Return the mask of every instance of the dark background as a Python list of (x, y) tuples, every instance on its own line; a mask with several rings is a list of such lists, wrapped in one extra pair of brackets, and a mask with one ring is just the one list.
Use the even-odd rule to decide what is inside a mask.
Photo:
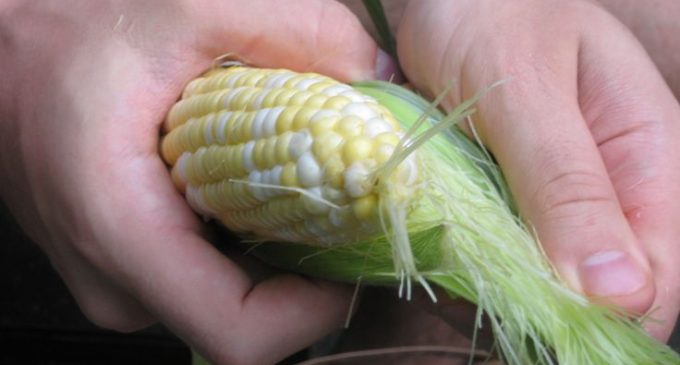
[[(51, 266), (47, 258), (34, 243), (25, 236), (0, 202), (0, 365), (49, 365), (146, 364), (187, 365), (191, 363), (191, 353), (187, 346), (160, 325), (132, 334), (122, 334), (101, 329), (93, 325), (83, 316), (61, 280)], [(293, 364), (306, 358), (304, 352), (295, 355), (281, 364)], [(680, 348), (680, 330), (670, 342), (676, 350)], [(375, 320), (379, 313), (362, 310)], [(368, 329), (355, 327), (355, 332), (370, 333)], [(421, 322), (406, 328), (423, 327)], [(400, 322), (396, 318), (387, 322)], [(426, 339), (426, 344), (434, 339)], [(376, 300), (361, 301), (365, 303)]]
[(159, 325), (137, 333), (126, 335), (101, 329), (93, 325), (83, 316), (61, 280), (51, 266), (47, 258), (34, 243), (25, 236), (7, 212), (4, 206), (0, 205), (0, 365), (31, 364), (152, 364), (185, 365), (191, 363), (191, 353), (185, 345)]
[[(4, 205), (0, 201), (0, 365), (114, 365), (124, 364), (129, 365), (142, 364), (191, 365), (191, 351), (184, 343), (160, 325), (130, 334), (124, 334), (99, 328), (90, 323), (80, 311), (76, 303), (40, 248), (27, 237), (11, 216)], [(300, 352), (278, 365), (289, 365), (306, 359), (305, 352)]]

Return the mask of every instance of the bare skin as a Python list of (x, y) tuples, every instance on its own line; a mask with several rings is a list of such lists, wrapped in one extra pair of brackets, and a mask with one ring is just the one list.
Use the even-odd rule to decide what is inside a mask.
[[(350, 297), (347, 288), (291, 275), (254, 278), (237, 263), (223, 256), (206, 241), (203, 228), (174, 188), (157, 151), (159, 125), (185, 83), (209, 67), (217, 56), (234, 51), (254, 65), (318, 71), (347, 81), (385, 76), (391, 67), (353, 15), (332, 1), (110, 1), (87, 3), (5, 1), (0, 7), (0, 68), (3, 72), (0, 96), (0, 195), (27, 232), (46, 252), (89, 318), (103, 327), (129, 332), (160, 320), (214, 362), (226, 364), (270, 364), (307, 345), (343, 323)], [(451, 78), (462, 81), (446, 101), (448, 108), (499, 78), (514, 77), (482, 102), (475, 124), (504, 169), (526, 219), (535, 226), (551, 259), (567, 283), (597, 300), (609, 300), (639, 313), (655, 308), (654, 317), (664, 321), (648, 328), (660, 340), (666, 339), (680, 307), (677, 266), (680, 202), (679, 106), (658, 70), (633, 36), (612, 16), (588, 2), (506, 1), (412, 1), (398, 26), (399, 54), (407, 77), (422, 90), (435, 96)], [(664, 74), (673, 74), (674, 66), (661, 51), (654, 58)], [(635, 31), (643, 42), (647, 33)]]
[(680, 42), (677, 37), (680, 32), (680, 2), (672, 0), (658, 0), (641, 2), (634, 0), (597, 0), (600, 4), (620, 21), (628, 27), (642, 44), (658, 68), (678, 100), (680, 98)]
[[(676, 39), (680, 29), (680, 2), (667, 0), (644, 2), (629, 0), (604, 0), (566, 4), (544, 1), (499, 1), (463, 2), (394, 0), (385, 4), (391, 27), (398, 33), (399, 56), (408, 79), (435, 96), (449, 79), (463, 80), (448, 102), (450, 107), (495, 80), (513, 76), (511, 82), (497, 90), (482, 104), (476, 122), (511, 178), (510, 182), (528, 221), (541, 232), (544, 245), (553, 262), (568, 283), (576, 290), (592, 296), (594, 300), (612, 301), (640, 314), (651, 308), (661, 325), (648, 324), (650, 332), (664, 341), (672, 329), (680, 304), (678, 282), (679, 273), (672, 261), (680, 255), (672, 215), (678, 213), (677, 192), (674, 188), (677, 149), (672, 146), (678, 122), (677, 102), (669, 98), (668, 86), (676, 97), (680, 95), (680, 44)], [(622, 285), (625, 270), (616, 272), (609, 285), (604, 275), (588, 268), (578, 273), (579, 261), (585, 254), (606, 251), (621, 246), (638, 258), (646, 282), (630, 294), (620, 295), (612, 292), (614, 284)], [(581, 122), (581, 136), (570, 141), (559, 117), (545, 118), (541, 114), (570, 115)], [(445, 303), (434, 310), (458, 326), (467, 320), (458, 303)], [(559, 159), (571, 157), (594, 137), (596, 146), (580, 156), (578, 163), (559, 171)], [(347, 0), (347, 4), (366, 24), (371, 22), (359, 1)], [(500, 129), (505, 126), (519, 127), (513, 146)], [(604, 286), (583, 287), (589, 276), (601, 276)], [(537, 149), (556, 161), (545, 161), (535, 153), (523, 160), (519, 156)], [(529, 120), (523, 129), (521, 119), (546, 120), (544, 130)], [(529, 110), (523, 112), (502, 103), (506, 99)], [(611, 237), (605, 231), (626, 232), (620, 237)], [(578, 181), (598, 191), (583, 190)], [(545, 87), (553, 89), (546, 101)], [(523, 98), (511, 97), (512, 92), (521, 94)], [(562, 181), (548, 182), (558, 175)], [(637, 42), (641, 43), (648, 55), (644, 54)], [(667, 87), (660, 81), (659, 72), (666, 82)], [(512, 178), (512, 171), (522, 175)], [(367, 28), (376, 35), (370, 23)]]
[(0, 67), (3, 81), (0, 85), (0, 194), (27, 233), (42, 247), (70, 289), (84, 313), (97, 325), (121, 331), (132, 331), (160, 321), (217, 364), (271, 364), (311, 343), (342, 324), (348, 309), (351, 290), (341, 286), (291, 275), (277, 275), (256, 281), (237, 264), (224, 256), (205, 240), (201, 223), (176, 191), (157, 150), (160, 123), (186, 83), (211, 66), (214, 59), (227, 52), (236, 52), (254, 65), (318, 71), (344, 80), (371, 79), (390, 62), (377, 56), (375, 44), (350, 11), (332, 1), (175, 1), (77, 1), (7, 2), (0, 4)]
[(546, 252), (563, 280), (574, 289), (598, 301), (613, 302), (635, 313), (644, 313), (651, 309), (657, 322), (646, 322), (648, 330), (660, 340), (666, 340), (675, 323), (680, 305), (680, 267), (675, 263), (680, 255), (680, 221), (680, 149), (676, 142), (680, 136), (680, 106), (648, 55), (630, 32), (611, 15), (590, 2), (488, 1), (412, 1), (406, 9), (398, 33), (399, 55), (406, 77), (420, 89), (434, 96), (442, 91), (449, 80), (461, 80), (444, 104), (448, 109), (494, 81), (511, 77), (509, 82), (488, 94), (480, 103), (474, 122), (482, 138), (501, 164), (524, 218), (535, 228)]

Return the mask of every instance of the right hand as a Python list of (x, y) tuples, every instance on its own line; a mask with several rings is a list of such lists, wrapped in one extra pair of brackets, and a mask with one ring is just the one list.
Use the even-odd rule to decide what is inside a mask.
[(496, 81), (512, 77), (510, 81), (486, 94), (478, 104), (474, 120), (481, 139), (494, 154), (503, 170), (524, 219), (535, 229), (545, 251), (562, 280), (574, 290), (596, 301), (612, 303), (638, 315), (651, 310), (651, 320), (644, 323), (651, 334), (663, 341), (668, 339), (680, 309), (680, 242), (680, 106), (647, 54), (628, 30), (602, 9), (588, 1), (499, 0), (423, 1), (412, 0), (404, 12), (398, 35), (399, 55), (407, 78), (420, 90), (432, 96), (438, 95), (452, 79), (458, 82), (443, 103), (445, 107), (451, 108)]

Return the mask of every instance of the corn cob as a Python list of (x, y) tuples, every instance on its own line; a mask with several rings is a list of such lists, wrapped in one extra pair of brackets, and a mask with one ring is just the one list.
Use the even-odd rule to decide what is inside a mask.
[[(188, 85), (181, 101), (171, 111), (164, 126), (169, 132), (162, 145), (162, 154), (170, 164), (175, 164), (171, 174), (177, 186), (184, 191), (193, 208), (205, 216), (218, 219), (235, 232), (250, 233), (263, 238), (294, 242), (337, 243), (361, 239), (381, 232), (377, 220), (377, 197), (368, 173), (389, 159), (403, 135), (399, 125), (386, 108), (350, 87), (320, 75), (298, 74), (285, 70), (270, 71), (254, 70), (242, 67), (216, 71)], [(414, 154), (391, 176), (396, 183), (405, 187), (414, 185), (418, 179)]]
[(214, 70), (188, 84), (181, 100), (172, 108), (165, 123), (161, 153), (172, 169), (172, 179), (197, 213), (218, 220), (233, 231), (265, 241), (289, 242), (258, 245), (253, 252), (270, 263), (311, 275), (352, 282), (360, 279), (365, 283), (401, 283), (410, 294), (410, 279), (415, 279), (428, 290), (428, 281), (477, 304), (489, 319), (501, 355), (509, 365), (530, 364), (680, 364), (680, 359), (673, 351), (649, 338), (638, 324), (611, 309), (595, 305), (567, 289), (553, 273), (531, 233), (517, 219), (501, 175), (485, 153), (455, 128), (448, 128), (470, 114), (474, 99), (462, 104), (446, 117), (415, 95), (396, 86), (377, 82), (348, 86), (317, 74), (298, 74), (285, 70), (260, 70), (242, 66)]

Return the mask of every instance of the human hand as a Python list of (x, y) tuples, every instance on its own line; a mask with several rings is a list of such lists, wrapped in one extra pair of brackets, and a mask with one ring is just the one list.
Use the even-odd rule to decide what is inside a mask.
[(596, 1), (632, 31), (636, 38), (640, 41), (673, 92), (676, 98), (680, 100), (680, 42), (677, 37), (680, 32), (680, 22), (676, 21), (680, 18), (680, 2), (673, 0), (656, 0), (652, 4), (635, 0), (598, 0)]
[(0, 194), (27, 233), (43, 248), (75, 297), (84, 313), (99, 326), (129, 332), (159, 320), (215, 363), (242, 364), (272, 364), (342, 324), (349, 306), (349, 294), (344, 287), (293, 275), (277, 275), (262, 281), (251, 278), (244, 270), (217, 251), (203, 237), (202, 226), (175, 188), (157, 152), (159, 125), (186, 83), (211, 66), (215, 58), (232, 51), (254, 65), (318, 71), (344, 80), (374, 78), (376, 70), (389, 73), (390, 60), (377, 55), (374, 43), (350, 13), (332, 1), (174, 1), (77, 1), (7, 2), (0, 7), (2, 34), (0, 61), (3, 81), (0, 87)]
[(474, 126), (503, 169), (524, 218), (536, 231), (548, 256), (561, 277), (570, 287), (595, 301), (614, 303), (638, 315), (650, 311), (652, 320), (645, 322), (647, 329), (660, 340), (667, 340), (680, 309), (680, 266), (676, 262), (680, 255), (680, 145), (680, 108), (653, 64), (632, 35), (610, 15), (592, 3), (583, 1), (553, 2), (534, 0), (511, 1), (485, 0), (481, 1), (411, 1), (404, 13), (397, 37), (400, 60), (407, 78), (420, 90), (433, 96), (442, 92), (451, 80), (459, 80), (443, 104), (449, 109), (497, 80), (512, 79), (489, 93), (479, 102)]

